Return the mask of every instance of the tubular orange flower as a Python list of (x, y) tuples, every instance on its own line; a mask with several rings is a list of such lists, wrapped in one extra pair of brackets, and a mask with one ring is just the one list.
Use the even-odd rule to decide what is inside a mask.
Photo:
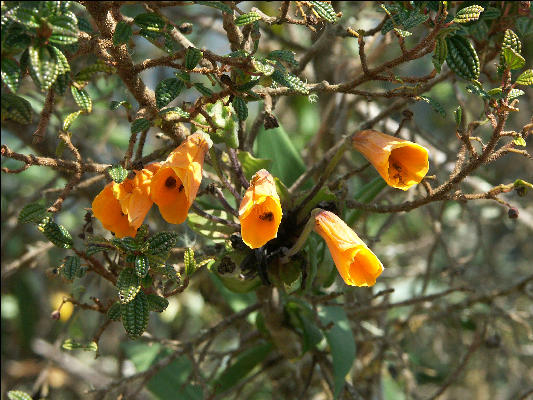
[(276, 191), (274, 180), (271, 174), (264, 169), (260, 169), (253, 177), (240, 205), (239, 212), (239, 218), (241, 226), (241, 235), (244, 242), (251, 248), (258, 248), (262, 246), (272, 239), (277, 237), (278, 228), (282, 218), (282, 211), (279, 197)]
[(353, 137), (353, 145), (374, 167), (386, 182), (391, 186), (399, 189), (406, 190), (415, 184), (419, 183), (427, 173), (429, 168), (428, 159), (428, 151), (424, 147), (412, 142), (394, 137), (374, 130), (364, 130), (356, 133)]
[(212, 144), (211, 140), (208, 135), (202, 132), (198, 132), (190, 136), (168, 156), (165, 162), (154, 176), (151, 183), (151, 199), (158, 205), (160, 213), (167, 222), (175, 224), (180, 224), (185, 221), (189, 209), (197, 194), (202, 178), (202, 172), (205, 153), (208, 151)]
[(335, 264), (341, 276), (347, 285), (356, 286), (374, 286), (377, 277), (383, 272), (383, 266), (376, 256), (347, 224), (336, 215), (331, 212), (322, 210), (315, 215), (315, 224), (314, 229), (326, 242)]
[(135, 177), (131, 179), (127, 179), (120, 183), (112, 182), (108, 184), (94, 199), (92, 205), (92, 209), (95, 216), (101, 222), (105, 229), (112, 231), (117, 237), (121, 238), (126, 236), (135, 237), (137, 229), (141, 226), (145, 217), (153, 203), (150, 198), (150, 185), (153, 174), (159, 169), (160, 164), (154, 163), (149, 165), (144, 169), (140, 171), (135, 171)]

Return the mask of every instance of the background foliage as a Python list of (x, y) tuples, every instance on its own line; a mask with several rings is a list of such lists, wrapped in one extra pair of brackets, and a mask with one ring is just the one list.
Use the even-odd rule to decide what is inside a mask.
[[(533, 390), (532, 306), (533, 210), (528, 186), (515, 181), (533, 179), (530, 149), (532, 94), (533, 23), (529, 2), (195, 2), (2, 2), (2, 394), (19, 389), (40, 398), (240, 398), (327, 399), (526, 398)], [(267, 274), (274, 286), (264, 285), (255, 265), (243, 262), (251, 253), (239, 250), (237, 239), (227, 242), (236, 225), (207, 218), (205, 213), (233, 221), (218, 192), (235, 208), (234, 196), (260, 167), (279, 178), (279, 194), (295, 207), (304, 198), (294, 230), (317, 203), (335, 208), (381, 259), (386, 269), (373, 288), (346, 287), (339, 277), (323, 241), (313, 233), (300, 257), (287, 266), (270, 257)], [(140, 164), (163, 159), (189, 132), (199, 128), (208, 131), (217, 145), (208, 159), (202, 188), (187, 223), (176, 226), (165, 223), (153, 207), (136, 241), (112, 239), (86, 211), (106, 181), (122, 179)], [(345, 150), (334, 171), (325, 167), (356, 130), (372, 128), (418, 142), (430, 150), (430, 172), (422, 184), (406, 193), (386, 187), (358, 153)], [(152, 269), (144, 280), (122, 268), (126, 261), (145, 274), (146, 262)], [(291, 231), (277, 246), (291, 247), (298, 234)], [(243, 268), (228, 274), (225, 256)], [(22, 393), (10, 392), (11, 398), (24, 398)], [(234, 279), (241, 271), (246, 280)]]

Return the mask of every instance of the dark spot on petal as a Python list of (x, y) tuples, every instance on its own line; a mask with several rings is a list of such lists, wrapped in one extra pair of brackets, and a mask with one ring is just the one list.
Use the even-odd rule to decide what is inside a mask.
[(259, 219), (268, 221), (272, 221), (274, 217), (272, 212), (268, 212), (261, 214), (259, 217)]
[(176, 183), (177, 183), (176, 179), (173, 177), (171, 176), (167, 178), (165, 182), (165, 186), (169, 188), (173, 188), (176, 187)]
[(178, 188), (178, 190), (180, 193), (184, 188), (183, 184), (179, 186), (181, 187)]

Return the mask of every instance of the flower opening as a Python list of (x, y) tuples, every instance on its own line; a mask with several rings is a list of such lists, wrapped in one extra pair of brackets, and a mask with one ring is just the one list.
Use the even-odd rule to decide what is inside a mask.
[(328, 211), (322, 210), (315, 215), (315, 231), (325, 240), (333, 259), (339, 273), (347, 285), (356, 286), (373, 286), (377, 278), (383, 271), (383, 266), (377, 257), (347, 224), (336, 215)]
[(374, 167), (386, 182), (391, 186), (403, 190), (407, 190), (412, 186), (419, 183), (427, 173), (429, 168), (428, 157), (428, 151), (424, 147), (412, 142), (398, 138), (373, 130), (364, 130), (356, 133), (353, 137), (353, 145)]
[(189, 209), (197, 194), (202, 178), (202, 173), (205, 154), (212, 145), (210, 138), (204, 132), (198, 132), (190, 136), (169, 155), (159, 170), (154, 176), (151, 183), (151, 199), (157, 204), (162, 216), (167, 222), (175, 224), (180, 224), (184, 222), (187, 216)]
[(239, 218), (241, 226), (241, 235), (244, 242), (251, 248), (260, 248), (270, 240), (277, 237), (278, 230), (282, 217), (282, 211), (279, 197), (276, 191), (274, 180), (271, 174), (263, 168), (257, 172), (253, 177), (241, 203), (239, 210)]

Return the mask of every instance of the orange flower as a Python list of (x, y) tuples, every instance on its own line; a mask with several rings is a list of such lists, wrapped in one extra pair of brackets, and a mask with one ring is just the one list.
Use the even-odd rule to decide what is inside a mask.
[(328, 211), (321, 210), (315, 216), (315, 231), (325, 240), (337, 268), (341, 276), (347, 285), (356, 286), (374, 286), (377, 277), (383, 272), (383, 266), (376, 256), (347, 224), (336, 215)]
[(251, 248), (258, 248), (262, 246), (272, 239), (277, 237), (278, 228), (282, 218), (282, 211), (279, 197), (276, 191), (274, 180), (271, 174), (264, 169), (260, 169), (252, 178), (250, 185), (245, 194), (239, 209), (239, 218), (241, 226), (241, 235), (244, 242)]
[(415, 143), (401, 139), (373, 130), (364, 130), (356, 133), (353, 137), (353, 145), (374, 167), (386, 182), (391, 186), (399, 189), (406, 190), (415, 184), (419, 183), (427, 173), (429, 168), (428, 159), (428, 151), (423, 147)]
[(92, 209), (95, 216), (101, 222), (105, 229), (112, 231), (119, 239), (126, 236), (135, 237), (137, 229), (142, 225), (145, 217), (153, 203), (150, 198), (150, 183), (153, 175), (159, 168), (160, 164), (154, 163), (149, 165), (144, 169), (140, 171), (135, 171), (135, 177), (131, 179), (127, 179), (120, 183), (112, 182), (108, 184), (94, 199), (92, 205)]
[(168, 156), (165, 162), (154, 176), (151, 183), (151, 199), (158, 205), (160, 213), (167, 222), (175, 224), (180, 224), (185, 221), (189, 209), (197, 194), (202, 178), (202, 171), (205, 154), (211, 146), (212, 142), (208, 135), (202, 132), (198, 132), (190, 136)]

